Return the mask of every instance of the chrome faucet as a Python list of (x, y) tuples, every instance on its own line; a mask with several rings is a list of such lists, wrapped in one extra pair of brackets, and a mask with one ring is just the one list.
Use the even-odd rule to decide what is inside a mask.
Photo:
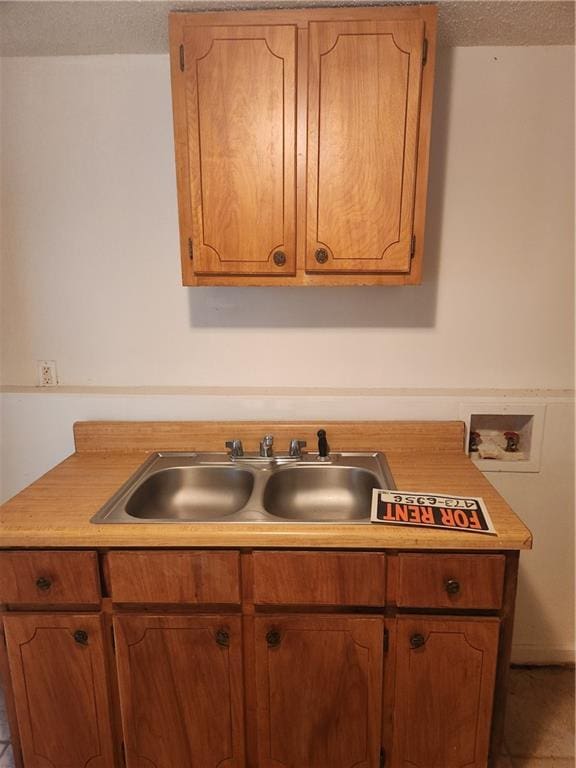
[[(249, 460), (253, 454), (249, 454), (245, 457), (242, 441), (238, 439), (234, 439), (226, 441), (225, 445), (229, 450), (228, 454), (231, 459), (245, 458)], [(259, 458), (274, 458), (274, 453), (273, 447), (274, 441), (274, 437), (270, 434), (266, 434), (261, 440), (259, 446)], [(302, 449), (307, 445), (306, 441), (294, 438), (290, 442), (288, 457), (294, 459), (302, 459)], [(285, 454), (280, 458), (286, 458)]]
[(267, 458), (273, 457), (273, 443), (274, 439), (271, 434), (267, 434), (260, 442), (260, 448), (259, 453), (260, 457)]
[(242, 441), (238, 439), (233, 439), (225, 443), (226, 448), (230, 449), (229, 454), (230, 458), (238, 458), (244, 456), (244, 452), (243, 448)]
[(307, 444), (305, 440), (293, 439), (290, 441), (289, 454), (290, 458), (302, 458), (302, 448), (306, 447)]

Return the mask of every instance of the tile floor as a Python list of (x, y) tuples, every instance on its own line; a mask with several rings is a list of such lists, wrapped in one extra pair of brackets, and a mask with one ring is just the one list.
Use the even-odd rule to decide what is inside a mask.
[[(498, 768), (575, 768), (575, 719), (574, 670), (560, 667), (513, 668), (511, 675), (504, 749), (504, 753), (499, 762)], [(8, 740), (9, 736), (3, 699), (0, 691), (0, 768), (13, 768), (14, 764)]]
[(574, 689), (575, 675), (574, 670), (561, 667), (512, 668), (510, 681), (504, 744), (504, 755), (498, 768), (575, 768), (575, 698)]

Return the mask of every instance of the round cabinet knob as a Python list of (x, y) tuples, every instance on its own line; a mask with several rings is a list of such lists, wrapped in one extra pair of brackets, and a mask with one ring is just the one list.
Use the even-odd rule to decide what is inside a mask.
[(281, 640), (281, 636), (279, 632), (275, 630), (270, 630), (266, 635), (266, 641), (269, 647), (275, 647), (279, 646)]
[(446, 592), (450, 595), (457, 595), (460, 591), (460, 583), (455, 579), (449, 579), (445, 585)]
[(229, 647), (230, 643), (230, 636), (228, 632), (221, 629), (216, 632), (215, 639), (217, 644), (223, 647)]
[(81, 645), (88, 645), (88, 633), (83, 630), (76, 630), (73, 635), (75, 642)]
[(315, 258), (318, 263), (323, 264), (327, 262), (329, 257), (326, 249), (318, 249), (315, 253)]
[(283, 267), (286, 263), (286, 259), (287, 261), (286, 255), (284, 252), (280, 251), (276, 251), (273, 255), (273, 260), (276, 266)]
[(39, 577), (36, 581), (36, 585), (39, 590), (46, 591), (50, 589), (52, 585), (52, 581), (46, 577)]
[(410, 648), (415, 649), (422, 647), (425, 643), (425, 639), (423, 635), (419, 634), (415, 634), (410, 637)]

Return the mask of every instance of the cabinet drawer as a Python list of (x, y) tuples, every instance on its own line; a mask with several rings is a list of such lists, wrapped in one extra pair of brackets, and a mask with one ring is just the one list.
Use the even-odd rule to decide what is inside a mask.
[(302, 604), (380, 606), (385, 605), (385, 555), (376, 553), (277, 552), (255, 552), (253, 556), (254, 568), (254, 603), (259, 604)]
[(80, 606), (98, 606), (100, 602), (100, 591), (97, 556), (95, 552), (70, 552), (62, 551), (38, 552), (21, 551), (0, 553), (0, 603), (8, 604), (41, 605), (73, 604)]
[(505, 562), (504, 555), (482, 555), (400, 554), (398, 558), (399, 562), (397, 606), (429, 608), (498, 609), (502, 603)]
[(112, 602), (119, 603), (184, 604), (238, 604), (240, 600), (239, 552), (217, 551), (156, 552), (146, 551), (142, 552), (111, 552), (108, 557)]

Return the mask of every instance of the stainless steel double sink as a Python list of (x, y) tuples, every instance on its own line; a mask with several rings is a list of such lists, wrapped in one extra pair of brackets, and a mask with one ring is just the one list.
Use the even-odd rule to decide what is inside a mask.
[(224, 453), (183, 453), (163, 452), (153, 454), (101, 509), (90, 521), (97, 524), (120, 523), (223, 522), (260, 523), (271, 522), (350, 523), (369, 522), (373, 488), (396, 488), (385, 457), (382, 453), (345, 452), (332, 454), (327, 458), (321, 458), (316, 454), (306, 454), (296, 459), (285, 457), (263, 458), (256, 456), (233, 458)]

